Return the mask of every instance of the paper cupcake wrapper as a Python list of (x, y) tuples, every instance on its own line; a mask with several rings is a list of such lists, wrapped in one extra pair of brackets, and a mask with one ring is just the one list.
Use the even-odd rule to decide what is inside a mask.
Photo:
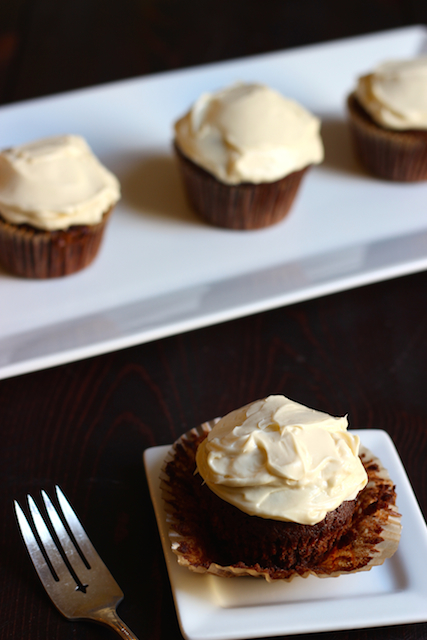
[(37, 229), (27, 225), (16, 225), (9, 223), (0, 215), (0, 263), (6, 270), (15, 275), (23, 277), (40, 279), (58, 277), (68, 275), (83, 269), (91, 263), (98, 253), (106, 225), (112, 210), (112, 208), (104, 214), (100, 223), (93, 225), (77, 225), (65, 230), (46, 231)]
[(348, 98), (347, 102), (350, 126), (354, 148), (363, 165), (372, 173), (387, 180), (407, 182), (414, 182), (427, 180), (427, 131), (397, 131), (384, 128), (374, 122), (359, 104), (353, 93)]
[(207, 171), (197, 165), (185, 156), (175, 144), (175, 149), (178, 160), (182, 178), (190, 205), (200, 216), (212, 224), (220, 227), (239, 230), (257, 229), (272, 225), (280, 221), (288, 214), (296, 195), (303, 177), (308, 167), (294, 172), (275, 182), (255, 184), (247, 183), (235, 185), (229, 185), (221, 182)]
[[(196, 573), (207, 573), (223, 577), (255, 576), (261, 577), (270, 582), (277, 580), (292, 581), (297, 575), (305, 578), (312, 574), (321, 577), (336, 577), (340, 575), (370, 570), (374, 566), (380, 565), (394, 554), (398, 546), (401, 533), (401, 517), (394, 502), (394, 485), (381, 461), (365, 447), (360, 446), (360, 456), (367, 471), (369, 482), (358, 498), (359, 506), (368, 513), (359, 518), (355, 517), (351, 530), (352, 535), (347, 537), (350, 541), (343, 546), (335, 546), (320, 564), (304, 573), (294, 572), (284, 578), (280, 572), (257, 566), (235, 565), (221, 566), (210, 559), (208, 550), (203, 547), (203, 530), (194, 531), (191, 525), (182, 527), (187, 515), (196, 514), (198, 508), (191, 496), (177, 496), (174, 481), (168, 474), (168, 464), (176, 460), (176, 453), (179, 448), (183, 471), (185, 465), (188, 461), (188, 469), (194, 469), (194, 457), (199, 441), (207, 435), (219, 419), (211, 421), (203, 423), (185, 434), (175, 442), (165, 458), (160, 477), (160, 483), (172, 550), (176, 555), (179, 564)], [(382, 503), (369, 513), (369, 506), (378, 496), (379, 487)], [(182, 500), (182, 511), (175, 506)]]

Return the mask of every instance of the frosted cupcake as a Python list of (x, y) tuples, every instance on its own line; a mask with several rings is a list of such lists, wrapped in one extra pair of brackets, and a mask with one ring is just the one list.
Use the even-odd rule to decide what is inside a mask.
[(310, 166), (321, 162), (324, 154), (320, 133), (320, 121), (299, 104), (283, 96), (275, 90), (259, 84), (235, 84), (214, 94), (204, 93), (185, 116), (175, 123), (175, 146), (188, 198), (194, 209), (205, 219), (214, 225), (236, 229), (254, 229), (271, 225), (283, 219), (290, 209), (304, 174)]
[(312, 574), (324, 577), (368, 569), (382, 563), (396, 551), (400, 536), (400, 518), (395, 503), (396, 495), (392, 481), (378, 459), (360, 445), (358, 437), (347, 431), (347, 420), (309, 409), (282, 396), (270, 396), (232, 412), (216, 423), (205, 423), (178, 440), (165, 463), (162, 485), (170, 531), (171, 544), (180, 564), (196, 572), (207, 572), (226, 577), (250, 575), (268, 580), (291, 580), (297, 575), (305, 577)]
[(427, 57), (415, 59), (385, 62), (379, 66), (370, 74), (360, 77), (355, 92), (350, 95), (347, 102), (353, 139), (356, 152), (364, 166), (375, 175), (390, 180), (409, 182), (427, 180)]
[(90, 264), (97, 254), (111, 210), (120, 197), (120, 186), (117, 178), (100, 163), (82, 137), (74, 135), (65, 135), (39, 140), (0, 152), (0, 264), (12, 274), (30, 278), (48, 278), (62, 276), (76, 272)]

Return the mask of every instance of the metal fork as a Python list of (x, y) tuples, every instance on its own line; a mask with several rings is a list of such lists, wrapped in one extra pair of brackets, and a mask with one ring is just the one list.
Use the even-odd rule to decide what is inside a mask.
[(64, 519), (64, 523), (45, 491), (41, 492), (54, 534), (49, 529), (32, 497), (28, 495), (28, 503), (34, 526), (34, 532), (19, 504), (15, 501), (15, 509), (20, 529), (29, 554), (41, 581), (51, 599), (60, 612), (70, 620), (88, 619), (111, 627), (123, 638), (130, 640), (138, 640), (135, 636), (119, 617), (116, 612), (117, 605), (123, 598), (123, 593), (94, 548), (73, 510), (59, 487), (55, 489)]

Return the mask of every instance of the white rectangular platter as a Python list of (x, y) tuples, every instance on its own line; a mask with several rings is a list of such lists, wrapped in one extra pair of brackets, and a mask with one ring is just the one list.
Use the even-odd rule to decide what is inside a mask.
[(181, 631), (186, 640), (233, 640), (384, 626), (426, 621), (427, 575), (424, 568), (427, 557), (427, 534), (426, 525), (405, 471), (392, 441), (385, 431), (375, 429), (353, 430), (360, 437), (362, 444), (373, 452), (387, 469), (396, 486), (398, 508), (402, 516), (402, 534), (397, 553), (382, 565), (365, 572), (322, 579), (312, 576), (306, 579), (296, 578), (290, 582), (268, 583), (262, 579), (244, 578), (228, 579), (206, 574), (196, 574), (179, 565), (171, 548), (161, 493), (159, 477), (169, 446), (160, 446), (147, 449), (143, 454), (150, 492), (157, 520)]
[[(116, 173), (122, 184), (122, 198), (113, 215), (100, 255), (92, 266), (74, 276), (48, 281), (17, 279), (0, 270), (0, 379), (111, 351), (215, 323), (427, 268), (427, 184), (391, 184), (366, 175), (353, 157), (345, 117), (345, 99), (359, 76), (386, 58), (415, 56), (426, 50), (426, 28), (412, 27), (361, 37), (135, 79), (11, 105), (0, 108), (0, 149), (51, 134), (72, 133), (82, 134), (105, 165)], [(257, 231), (232, 231), (211, 227), (197, 219), (186, 203), (171, 149), (172, 124), (202, 92), (214, 90), (237, 81), (262, 82), (297, 100), (321, 117), (326, 156), (323, 164), (309, 171), (289, 217), (274, 227)]]

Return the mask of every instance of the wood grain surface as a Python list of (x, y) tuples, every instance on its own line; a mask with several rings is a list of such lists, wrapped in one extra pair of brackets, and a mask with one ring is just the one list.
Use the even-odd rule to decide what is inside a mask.
[[(154, 445), (167, 444), (193, 426), (270, 393), (283, 393), (305, 404), (338, 415), (348, 413), (352, 428), (384, 428), (394, 440), (423, 512), (427, 515), (427, 385), (427, 273), (420, 273), (298, 304), (52, 369), (0, 381), (0, 533), (0, 639), (89, 639), (114, 637), (110, 630), (85, 622), (69, 623), (54, 609), (38, 581), (19, 536), (12, 507), (13, 498), (23, 502), (26, 495), (59, 484), (71, 500), (99, 552), (126, 595), (118, 611), (141, 640), (170, 640), (181, 638), (142, 463), (142, 450)], [(58, 2), (51, 0), (7, 0), (0, 4), (0, 102), (5, 103), (122, 78), (426, 21), (427, 2), (375, 0), (352, 3), (316, 0), (269, 0), (262, 2), (235, 0), (122, 0)], [(427, 638), (427, 623), (325, 634), (340, 640), (404, 638), (410, 640)]]

